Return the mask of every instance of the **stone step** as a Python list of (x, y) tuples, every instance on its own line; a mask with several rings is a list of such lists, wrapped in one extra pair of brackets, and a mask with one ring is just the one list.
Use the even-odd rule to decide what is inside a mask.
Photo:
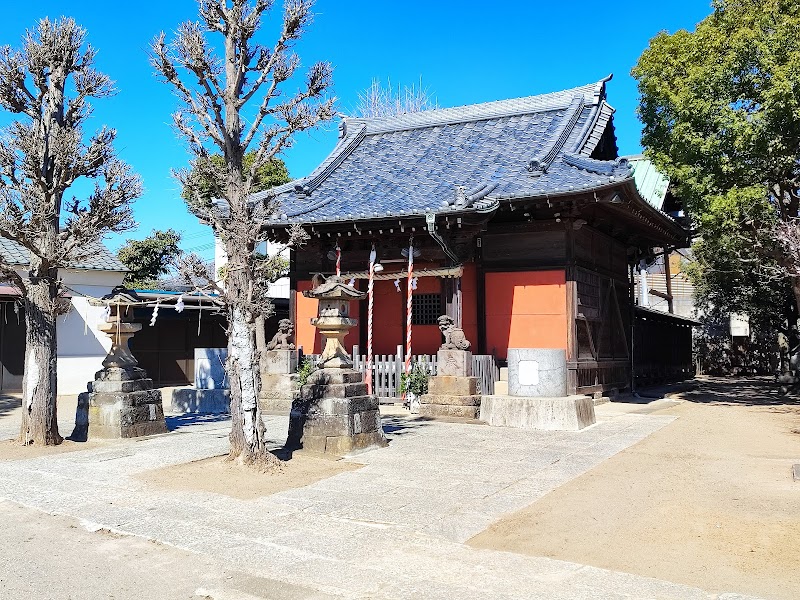
[(120, 392), (124, 393), (151, 390), (153, 389), (153, 383), (152, 379), (146, 378), (141, 379), (119, 380), (97, 380), (91, 383), (92, 392), (105, 393), (113, 393)]
[(427, 394), (420, 397), (420, 403), (423, 404), (449, 405), (456, 406), (480, 406), (481, 402), (481, 395), (439, 395)]
[(331, 369), (320, 369), (313, 372), (309, 377), (308, 384), (341, 384), (358, 383), (363, 382), (363, 377), (362, 372), (348, 369), (329, 368)]
[(440, 417), (472, 419), (477, 419), (480, 411), (480, 406), (461, 406), (445, 404), (420, 404), (419, 416), (424, 417), (433, 418)]
[(330, 383), (326, 384), (322, 383), (322, 379), (318, 379), (316, 383), (310, 383), (303, 386), (299, 391), (299, 396), (301, 400), (315, 400), (321, 398), (348, 398), (352, 397), (363, 396), (368, 393), (367, 385), (361, 382), (353, 383)]
[(379, 409), (379, 402), (376, 396), (368, 395), (363, 395), (347, 398), (327, 397), (316, 400), (311, 400), (295, 399), (292, 405), (292, 414), (297, 416), (314, 414), (343, 415), (351, 414)]
[(478, 393), (479, 384), (478, 378), (474, 377), (440, 376), (429, 377), (428, 384), (428, 393), (432, 395), (474, 395)]

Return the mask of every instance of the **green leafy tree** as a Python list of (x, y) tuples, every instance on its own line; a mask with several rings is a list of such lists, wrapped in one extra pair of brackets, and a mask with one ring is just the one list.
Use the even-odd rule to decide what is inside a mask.
[(178, 245), (181, 239), (180, 234), (171, 229), (153, 231), (151, 235), (142, 240), (128, 240), (124, 246), (118, 251), (118, 259), (130, 270), (123, 283), (129, 287), (139, 289), (151, 289), (157, 287), (159, 278), (170, 273), (170, 267), (181, 253)]
[(795, 305), (780, 312), (784, 327), (793, 326), (800, 300), (800, 267), (786, 247), (786, 232), (796, 232), (799, 205), (800, 163), (800, 2), (783, 0), (715, 0), (712, 13), (691, 32), (661, 33), (653, 38), (631, 73), (638, 81), (641, 98), (638, 113), (644, 125), (642, 140), (646, 155), (671, 178), (678, 194), (683, 198), (703, 239), (694, 247), (698, 261), (694, 274), (700, 304), (707, 310), (727, 309), (757, 314), (762, 306), (786, 306), (786, 293)]
[[(221, 153), (200, 157), (192, 161), (192, 168), (183, 178), (183, 187), (181, 195), (192, 213), (201, 217), (210, 213), (212, 200), (225, 197), (224, 183), (225, 158)], [(290, 181), (289, 173), (283, 161), (279, 158), (274, 157), (255, 168), (251, 191), (254, 193), (272, 188)], [(252, 169), (257, 156), (256, 151), (249, 151), (244, 156), (243, 167), (248, 171)]]

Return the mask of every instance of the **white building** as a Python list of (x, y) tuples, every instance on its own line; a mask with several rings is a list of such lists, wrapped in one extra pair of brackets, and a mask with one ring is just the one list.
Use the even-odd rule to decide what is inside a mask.
[[(58, 317), (57, 324), (58, 354), (57, 359), (58, 394), (68, 395), (86, 391), (87, 383), (94, 379), (94, 373), (102, 367), (101, 363), (110, 348), (110, 340), (96, 329), (104, 317), (104, 308), (89, 305), (89, 298), (98, 298), (107, 294), (117, 285), (121, 284), (127, 271), (124, 265), (100, 243), (84, 261), (59, 271), (72, 306), (68, 313)], [(21, 389), (25, 347), (24, 328), (24, 316), (19, 302), (19, 293), (13, 286), (0, 284), (0, 391), (17, 391)], [(5, 261), (23, 271), (28, 263), (28, 252), (10, 240), (0, 238), (0, 251)]]

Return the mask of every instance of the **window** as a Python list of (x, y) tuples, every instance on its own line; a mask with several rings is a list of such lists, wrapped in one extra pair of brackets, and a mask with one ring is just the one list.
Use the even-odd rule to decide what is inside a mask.
[(437, 325), (439, 316), (443, 315), (441, 298), (441, 294), (414, 294), (412, 297), (412, 325)]

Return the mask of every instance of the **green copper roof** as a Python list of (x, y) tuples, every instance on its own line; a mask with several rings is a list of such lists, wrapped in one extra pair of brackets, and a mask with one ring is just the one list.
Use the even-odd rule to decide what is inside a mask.
[(650, 204), (658, 210), (662, 210), (669, 184), (669, 179), (656, 169), (652, 162), (641, 155), (626, 157), (632, 167), (634, 180), (640, 195)]

